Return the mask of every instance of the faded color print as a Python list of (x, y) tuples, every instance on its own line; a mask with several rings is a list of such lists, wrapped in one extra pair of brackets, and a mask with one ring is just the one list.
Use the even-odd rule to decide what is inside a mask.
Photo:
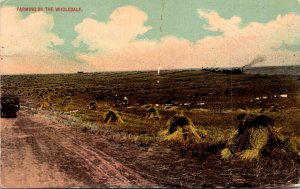
[(300, 0), (0, 0), (0, 93), (1, 99), (0, 138), (0, 185), (4, 188), (15, 188), (124, 187), (150, 188), (165, 187), (183, 188), (187, 187), (238, 188), (242, 187), (273, 188), (300, 188)]
[[(182, 1), (178, 0), (128, 1), (107, 0), (91, 1), (44, 0), (40, 1), (30, 0), (23, 1), (17, 0), (1, 0), (1, 45), (5, 48), (1, 48), (1, 73), (6, 74), (31, 73), (66, 73), (79, 71), (113, 71), (136, 70), (152, 70), (160, 66), (164, 69), (219, 67), (238, 67), (249, 63), (259, 57), (263, 57), (263, 61), (257, 63), (256, 66), (268, 66), (299, 65), (300, 35), (300, 2), (296, 0), (281, 1), (277, 0), (255, 1), (240, 1), (232, 0), (228, 1), (194, 0)], [(80, 11), (46, 11), (46, 7), (67, 7), (80, 8)], [(44, 11), (18, 11), (16, 7), (41, 7)]]

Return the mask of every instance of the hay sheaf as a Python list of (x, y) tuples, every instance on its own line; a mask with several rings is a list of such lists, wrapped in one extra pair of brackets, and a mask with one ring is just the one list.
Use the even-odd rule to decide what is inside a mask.
[(51, 109), (52, 109), (52, 107), (53, 105), (49, 95), (45, 97), (42, 97), (40, 101), (39, 108), (40, 110)]
[(96, 110), (97, 108), (97, 103), (94, 101), (90, 101), (89, 104), (89, 108), (87, 109), (92, 110)]
[(203, 130), (197, 129), (189, 118), (185, 117), (181, 112), (180, 114), (176, 114), (176, 115), (169, 119), (167, 123), (168, 129), (165, 130), (161, 132), (161, 136), (163, 136), (163, 140), (170, 141), (174, 141), (184, 143), (196, 143), (196, 144), (201, 142), (201, 137), (202, 137), (206, 136), (206, 132)]
[(122, 123), (124, 122), (121, 117), (118, 113), (118, 112), (113, 110), (109, 110), (104, 116), (104, 118), (103, 122), (108, 124), (109, 123)]
[(161, 117), (157, 108), (152, 106), (151, 107), (147, 109), (146, 119), (147, 117), (147, 119), (158, 118), (158, 119), (161, 118)]
[(61, 107), (63, 111), (66, 112), (70, 111), (71, 109), (71, 105), (72, 101), (73, 101), (71, 96), (64, 96), (66, 97), (62, 97), (60, 100), (59, 105), (60, 103), (60, 109)]
[(40, 104), (39, 109), (42, 110), (48, 109), (52, 109), (52, 103), (45, 100), (43, 100)]
[(221, 152), (222, 158), (227, 159), (234, 157), (238, 157), (239, 159), (249, 161), (256, 160), (264, 156), (270, 156), (276, 158), (288, 158), (299, 159), (299, 151), (291, 146), (289, 140), (281, 136), (274, 128), (274, 120), (268, 116), (264, 115), (256, 115), (252, 114), (248, 115), (246, 114), (242, 114), (237, 117), (240, 122), (238, 126), (236, 134), (232, 138), (228, 140), (226, 147)]

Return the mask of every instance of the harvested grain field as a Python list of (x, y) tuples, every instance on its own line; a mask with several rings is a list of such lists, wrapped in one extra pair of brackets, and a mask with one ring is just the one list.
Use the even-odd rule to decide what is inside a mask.
[[(254, 75), (250, 73), (242, 75), (230, 75), (200, 70), (163, 71), (158, 79), (154, 72), (88, 73), (84, 74), (33, 75), (1, 76), (1, 95), (12, 94), (20, 96), (20, 110), (16, 119), (1, 119), (1, 186), (22, 188), (35, 187), (70, 187), (141, 186), (154, 187), (158, 186), (191, 187), (290, 187), (299, 184), (300, 172), (299, 158), (295, 152), (292, 156), (274, 156), (270, 153), (259, 153), (249, 160), (240, 159), (238, 150), (229, 158), (222, 158), (223, 149), (231, 149), (230, 141), (234, 141), (239, 124), (237, 117), (241, 114), (263, 116), (272, 119), (272, 129), (282, 144), (297, 153), (300, 145), (299, 119), (300, 115), (299, 94), (299, 75)], [(170, 121), (174, 116), (183, 114), (187, 119), (171, 129)], [(115, 112), (120, 121), (106, 121), (108, 111)], [(128, 106), (116, 105), (115, 101), (121, 101), (125, 95), (129, 100)], [(158, 114), (149, 118), (148, 113), (152, 106)], [(259, 127), (269, 124), (256, 121), (254, 127)], [(262, 142), (261, 151), (268, 151), (267, 146)], [(90, 102), (94, 102), (98, 105), (90, 109)], [(197, 136), (197, 142), (193, 138), (188, 136)], [(119, 94), (119, 99), (115, 99), (115, 94)], [(192, 124), (192, 129), (188, 129), (188, 124)], [(180, 133), (179, 141), (175, 133)], [(167, 140), (173, 133), (172, 140)]]

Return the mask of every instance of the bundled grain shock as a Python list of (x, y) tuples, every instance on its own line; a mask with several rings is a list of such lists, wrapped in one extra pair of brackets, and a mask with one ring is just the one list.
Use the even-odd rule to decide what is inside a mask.
[(187, 117), (182, 114), (184, 113), (179, 113), (169, 119), (167, 123), (168, 129), (162, 132), (163, 133), (160, 134), (164, 136), (164, 140), (166, 140), (171, 141), (169, 140), (187, 143), (198, 143), (202, 140), (201, 139), (200, 135), (205, 135), (205, 132), (201, 130), (196, 128), (191, 120)]
[(89, 104), (89, 110), (96, 110), (97, 108), (97, 103), (94, 101), (90, 101)]
[(123, 123), (123, 121), (121, 117), (118, 113), (117, 111), (113, 110), (109, 110), (104, 116), (104, 120), (103, 122), (108, 124), (109, 123), (115, 122), (119, 123)]
[(160, 115), (158, 109), (155, 107), (151, 106), (151, 107), (147, 109), (147, 111), (146, 118), (149, 119), (156, 118), (160, 118)]
[(257, 159), (263, 156), (272, 156), (278, 158), (292, 158), (299, 159), (299, 153), (297, 149), (293, 148), (290, 144), (289, 140), (281, 136), (274, 128), (274, 124), (275, 120), (266, 115), (244, 114), (240, 114), (237, 118), (240, 122), (238, 126), (237, 131), (233, 138), (228, 141), (226, 147), (221, 152), (222, 158), (227, 159), (234, 157), (237, 157), (243, 160), (250, 161)]

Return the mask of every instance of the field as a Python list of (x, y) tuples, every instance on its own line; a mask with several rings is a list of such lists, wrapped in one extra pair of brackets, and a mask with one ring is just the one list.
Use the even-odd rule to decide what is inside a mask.
[[(238, 124), (237, 116), (242, 113), (262, 114), (270, 117), (275, 120), (274, 129), (284, 138), (294, 145), (294, 149), (299, 150), (300, 144), (300, 75), (263, 75), (256, 69), (254, 74), (249, 71), (241, 75), (233, 75), (201, 70), (162, 70), (159, 76), (155, 71), (59, 74), (47, 75), (10, 75), (1, 76), (1, 95), (12, 94), (20, 96), (21, 108), (30, 108), (36, 112), (44, 112), (52, 116), (56, 116), (75, 127), (92, 140), (96, 137), (103, 138), (112, 143), (119, 145), (118, 150), (106, 152), (119, 161), (139, 172), (142, 176), (158, 185), (165, 186), (244, 186), (267, 187), (289, 186), (299, 183), (300, 173), (300, 161), (292, 158), (282, 158), (267, 156), (249, 161), (237, 158), (226, 160), (220, 155), (228, 140), (233, 136)], [(164, 134), (169, 128), (168, 122), (173, 115), (181, 113), (190, 120), (201, 138), (199, 142), (192, 140), (183, 140), (179, 137), (171, 137)], [(122, 121), (109, 123), (105, 121), (105, 114), (110, 110), (117, 113)], [(155, 107), (159, 115), (151, 119), (146, 117), (150, 107)], [(128, 97), (128, 106), (116, 105), (114, 99), (116, 94), (121, 103), (124, 97)], [(148, 151), (148, 155), (134, 156), (142, 151)], [(95, 102), (95, 107), (91, 108), (90, 102)], [(105, 153), (105, 148), (101, 148)]]

